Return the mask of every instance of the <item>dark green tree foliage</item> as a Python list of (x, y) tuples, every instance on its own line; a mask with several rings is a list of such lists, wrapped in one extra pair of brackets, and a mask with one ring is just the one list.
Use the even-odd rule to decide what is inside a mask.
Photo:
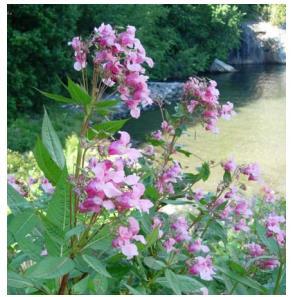
[(228, 51), (238, 45), (240, 32), (239, 27), (242, 16), (236, 5), (8, 5), (8, 117), (10, 121), (19, 113), (31, 111), (40, 112), (45, 99), (33, 87), (50, 92), (59, 93), (60, 84), (55, 75), (65, 78), (66, 73), (73, 77), (72, 60), (72, 50), (67, 46), (67, 42), (74, 36), (81, 35), (87, 35), (95, 26), (99, 26), (102, 22), (124, 27), (130, 24), (137, 27), (138, 37), (142, 39), (149, 56), (154, 59), (155, 65), (150, 74), (152, 80), (184, 79), (195, 73), (207, 70), (214, 57), (225, 59)]
[(57, 82), (56, 75), (64, 76), (65, 71), (70, 71), (71, 58), (68, 54), (68, 49), (67, 42), (76, 33), (76, 22), (80, 13), (76, 5), (8, 5), (8, 119), (11, 120), (17, 113), (40, 110), (45, 100), (34, 88), (34, 87), (55, 92), (59, 91), (59, 83)]

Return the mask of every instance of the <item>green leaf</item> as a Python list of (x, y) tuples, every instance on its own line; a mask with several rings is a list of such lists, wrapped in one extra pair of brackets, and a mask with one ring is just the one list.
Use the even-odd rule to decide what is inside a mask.
[(57, 164), (59, 168), (63, 169), (65, 166), (65, 159), (60, 141), (53, 127), (46, 111), (45, 109), (44, 111), (44, 115), (42, 127), (42, 141), (53, 161)]
[(94, 238), (82, 249), (82, 251), (88, 249), (103, 251), (107, 251), (111, 249), (112, 245), (113, 236), (111, 231), (110, 229), (110, 225), (106, 225), (102, 227), (102, 228)]
[(182, 153), (183, 154), (187, 157), (189, 157), (193, 154), (191, 152), (184, 150), (180, 148), (178, 148), (174, 149), (178, 152)]
[(13, 234), (17, 241), (21, 240), (23, 238), (29, 233), (33, 230), (33, 229), (39, 222), (38, 218), (34, 212), (35, 211), (28, 209), (30, 210), (26, 210), (19, 214), (13, 217), (9, 225), (9, 229)]
[(129, 119), (123, 119), (125, 120), (121, 120), (109, 121), (94, 125), (93, 127), (89, 129), (88, 135), (88, 139), (92, 139), (94, 136), (95, 135), (100, 138), (105, 138), (109, 136), (107, 135), (113, 134), (120, 130), (128, 120)]
[(74, 269), (74, 262), (68, 257), (60, 257), (46, 256), (43, 260), (29, 268), (26, 272), (25, 274), (27, 277), (41, 279), (51, 279), (60, 277), (70, 272)]
[(213, 239), (222, 240), (225, 244), (227, 241), (227, 235), (226, 230), (218, 221), (211, 219), (211, 221), (209, 224), (208, 229), (205, 235), (204, 234), (204, 238), (209, 238)]
[(273, 238), (268, 238), (266, 235), (266, 231), (265, 227), (260, 224), (257, 221), (255, 224), (256, 232), (258, 236), (262, 242), (268, 249), (272, 254), (279, 255), (280, 252), (278, 246), (276, 242)]
[(175, 205), (180, 205), (193, 204), (193, 202), (188, 200), (182, 199), (170, 200), (172, 199), (164, 199), (166, 200), (162, 200), (161, 202), (166, 204)]
[(64, 169), (61, 176), (59, 181), (56, 186), (56, 188), (51, 200), (49, 201), (47, 213), (47, 217), (51, 222), (56, 223), (63, 232), (67, 232), (69, 230), (70, 226), (70, 185), (67, 179), (68, 177), (66, 172)]
[[(201, 294), (200, 288), (205, 287), (205, 285), (204, 284), (191, 277), (183, 275), (177, 275), (176, 273), (176, 277), (179, 283), (179, 286), (182, 292), (186, 294), (192, 294), (197, 293)], [(168, 280), (164, 277), (159, 277), (161, 278), (157, 278), (156, 282), (167, 288), (171, 288), (169, 283)]]
[(69, 78), (68, 79), (68, 86), (67, 90), (68, 90), (73, 100), (78, 103), (84, 105), (86, 105), (90, 103), (92, 99), (91, 97), (84, 88), (79, 85), (75, 83)]
[(82, 258), (86, 261), (88, 265), (94, 269), (95, 271), (104, 276), (109, 278), (112, 276), (107, 272), (106, 268), (103, 263), (96, 258), (88, 255), (83, 255)]
[(224, 183), (228, 183), (228, 184), (232, 182), (232, 180), (231, 173), (227, 171), (225, 171), (223, 177), (223, 179)]
[(51, 183), (55, 185), (59, 179), (61, 175), (61, 170), (54, 161), (53, 161), (46, 148), (43, 144), (39, 138), (38, 137), (33, 153), (39, 167), (46, 177)]
[(100, 109), (112, 107), (117, 105), (120, 101), (120, 100), (115, 99), (111, 99), (109, 100), (102, 100), (95, 103), (95, 105), (97, 108), (97, 109), (101, 108)]
[(154, 228), (146, 237), (146, 242), (147, 242), (146, 244), (147, 248), (148, 248), (155, 244), (158, 239), (159, 235), (159, 228)]
[(145, 265), (152, 269), (156, 270), (160, 270), (166, 267), (165, 263), (161, 262), (163, 261), (158, 260), (153, 257), (145, 257), (144, 260)]
[(84, 225), (79, 225), (75, 227), (66, 232), (65, 237), (66, 240), (72, 237), (73, 236), (77, 235), (77, 236), (81, 234), (84, 230), (85, 232), (86, 226)]
[(246, 286), (254, 289), (262, 293), (266, 293), (266, 288), (264, 288), (261, 284), (254, 280), (246, 276), (242, 276), (234, 272), (222, 267), (216, 266), (215, 266), (217, 270), (229, 277), (229, 278)]
[(13, 214), (18, 214), (22, 212), (24, 210), (32, 207), (30, 203), (24, 198), (26, 197), (21, 196), (12, 186), (8, 184), (7, 187), (7, 195), (8, 205), (10, 209)]
[(54, 100), (59, 102), (68, 103), (70, 104), (75, 103), (72, 99), (59, 95), (45, 92), (40, 90), (36, 88), (35, 88), (36, 90), (46, 97)]
[(198, 170), (202, 180), (205, 181), (209, 178), (210, 172), (209, 164), (205, 162), (204, 162), (200, 168)]
[[(71, 201), (70, 196), (70, 185), (67, 179), (67, 174), (65, 170), (64, 170), (58, 182), (54, 193), (51, 199), (48, 204), (48, 207), (45, 225), (47, 232), (48, 230), (48, 236), (58, 244), (54, 246), (58, 248), (54, 251), (59, 255), (63, 255), (65, 248), (63, 241), (60, 244), (56, 241), (60, 240), (60, 235), (64, 241), (65, 233), (69, 231), (70, 227), (70, 205)], [(73, 222), (73, 215), (71, 219)], [(56, 226), (53, 228), (51, 227)], [(56, 240), (53, 239), (56, 238)]]
[(247, 273), (246, 269), (239, 263), (235, 262), (236, 261), (229, 260), (228, 263), (229, 267), (234, 271), (241, 275), (246, 275)]
[(134, 288), (126, 284), (123, 285), (126, 286), (131, 294), (134, 295), (145, 295), (147, 294), (144, 288)]
[(83, 279), (75, 284), (74, 284), (72, 288), (73, 294), (80, 295), (84, 294), (88, 294), (88, 285), (91, 278), (90, 274)]
[(155, 187), (150, 185), (151, 186), (147, 186), (144, 194), (144, 197), (150, 198), (153, 202), (154, 201), (158, 200), (159, 196), (159, 194)]
[(34, 283), (29, 279), (25, 277), (14, 272), (9, 271), (7, 277), (8, 275), (7, 282), (7, 283), (9, 287), (20, 288), (34, 287)]
[(168, 269), (166, 269), (165, 272), (165, 276), (170, 286), (170, 287), (176, 295), (181, 295), (181, 291), (178, 278), (177, 279), (177, 275), (170, 270)]

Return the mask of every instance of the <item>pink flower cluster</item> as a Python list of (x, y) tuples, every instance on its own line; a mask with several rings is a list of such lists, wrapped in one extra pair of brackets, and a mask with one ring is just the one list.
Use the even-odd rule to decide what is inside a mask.
[(74, 65), (74, 69), (77, 71), (79, 71), (85, 68), (86, 68), (87, 62), (86, 63), (87, 58), (87, 54), (88, 50), (86, 44), (79, 38), (81, 37), (74, 37), (71, 42), (68, 43), (68, 45), (71, 45), (75, 52), (74, 53), (75, 61)]
[(189, 241), (191, 238), (188, 231), (189, 226), (185, 218), (183, 217), (178, 217), (175, 222), (171, 225), (171, 229), (173, 233), (164, 243), (163, 245), (167, 252), (175, 251), (176, 250), (174, 246), (175, 244), (180, 243), (184, 241)]
[(172, 165), (167, 169), (159, 176), (157, 180), (156, 185), (157, 188), (160, 193), (169, 193), (173, 194), (174, 192), (173, 184), (178, 182), (179, 179), (181, 179), (182, 170), (178, 162), (174, 162), (174, 164)]
[(133, 217), (129, 217), (128, 222), (129, 223), (128, 227), (124, 226), (120, 226), (118, 229), (118, 237), (113, 240), (112, 245), (115, 248), (119, 248), (123, 255), (124, 255), (128, 258), (126, 259), (132, 259), (133, 257), (138, 255), (138, 251), (137, 247), (133, 242), (137, 241), (143, 243), (141, 244), (146, 244), (146, 241), (143, 235), (138, 234), (140, 229), (138, 221), (134, 218)]
[(44, 192), (48, 194), (50, 194), (54, 193), (55, 189), (52, 184), (51, 184), (47, 178), (42, 178), (41, 181), (41, 187)]
[(266, 220), (265, 224), (267, 231), (266, 235), (269, 237), (270, 237), (274, 236), (280, 246), (284, 245), (285, 241), (285, 235), (286, 235), (284, 230), (282, 230), (280, 225), (285, 222), (285, 218), (283, 216), (279, 216), (275, 214), (269, 214), (269, 215)]
[(199, 275), (201, 279), (208, 281), (212, 280), (215, 273), (211, 257), (208, 255), (205, 257), (199, 256), (195, 258), (193, 262), (189, 268), (189, 273), (193, 275)]
[(258, 164), (256, 163), (251, 163), (247, 165), (240, 168), (241, 173), (247, 176), (249, 181), (258, 181), (260, 178), (260, 169)]
[(247, 243), (246, 247), (250, 256), (253, 257), (257, 257), (261, 256), (265, 253), (265, 249), (260, 245), (253, 242), (248, 244)]
[(269, 187), (265, 185), (264, 185), (262, 189), (262, 190), (264, 197), (265, 201), (269, 203), (274, 203), (277, 198), (274, 191)]
[(152, 137), (157, 140), (161, 140), (163, 139), (163, 135), (174, 135), (175, 131), (174, 127), (166, 121), (164, 120), (161, 124), (161, 130), (159, 130), (152, 132)]
[(200, 252), (200, 251), (204, 253), (208, 253), (209, 251), (209, 249), (207, 245), (203, 245), (201, 239), (198, 239), (194, 241), (195, 242), (190, 243), (188, 247), (188, 251), (191, 253), (195, 253)]
[(109, 147), (108, 150), (108, 154), (111, 155), (117, 155), (129, 160), (130, 161), (135, 161), (140, 157), (142, 156), (139, 150), (132, 148), (131, 145), (130, 140), (131, 142), (130, 136), (127, 132), (123, 131), (119, 131), (120, 137), (120, 139), (112, 142)]
[(232, 159), (228, 159), (230, 160), (226, 160), (225, 162), (222, 162), (222, 167), (223, 167), (225, 171), (230, 173), (234, 172), (237, 167), (237, 166), (234, 160)]
[(89, 179), (85, 186), (86, 197), (85, 200), (80, 203), (79, 208), (80, 212), (93, 212), (98, 213), (101, 211), (102, 207), (108, 210), (116, 209), (121, 212), (133, 208), (137, 209), (143, 212), (148, 212), (153, 205), (151, 201), (147, 199), (141, 199), (144, 193), (145, 189), (144, 185), (139, 181), (139, 177), (134, 174), (126, 176), (124, 170), (124, 161), (120, 157), (114, 161), (109, 160), (99, 161), (93, 157), (89, 162), (88, 168), (91, 173), (93, 173), (93, 177)]
[(233, 104), (229, 102), (223, 105), (219, 105), (219, 90), (216, 88), (217, 84), (216, 82), (212, 80), (208, 82), (205, 80), (200, 80), (196, 78), (190, 77), (188, 81), (184, 85), (184, 97), (187, 111), (192, 114), (196, 109), (200, 108), (202, 111), (202, 121), (206, 130), (210, 131), (214, 133), (218, 133), (217, 123), (219, 118), (230, 119), (235, 113), (233, 109)]
[(25, 196), (27, 194), (25, 190), (24, 191), (22, 183), (17, 180), (13, 175), (8, 175), (7, 180), (8, 184), (14, 188), (20, 195)]
[(128, 25), (126, 30), (118, 34), (110, 25), (101, 24), (100, 28), (95, 28), (93, 36), (85, 46), (78, 36), (74, 38), (70, 43), (75, 51), (75, 56), (76, 62), (74, 66), (76, 70), (80, 70), (86, 67), (86, 49), (93, 48), (94, 54), (94, 65), (102, 75), (104, 84), (110, 87), (116, 85), (121, 98), (130, 110), (131, 117), (138, 118), (140, 115), (140, 105), (144, 106), (152, 104), (152, 100), (149, 96), (150, 92), (147, 83), (148, 77), (144, 75), (145, 70), (142, 64), (145, 63), (152, 68), (154, 64), (151, 58), (147, 57), (145, 50), (140, 41), (135, 36), (136, 28)]

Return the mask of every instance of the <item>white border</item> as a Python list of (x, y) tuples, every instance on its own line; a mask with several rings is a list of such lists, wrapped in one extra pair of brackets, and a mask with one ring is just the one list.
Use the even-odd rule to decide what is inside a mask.
[[(1, 271), (0, 296), (6, 296), (6, 286), (7, 282), (6, 269), (7, 264), (6, 243), (6, 218), (7, 214), (6, 209), (6, 196), (7, 198), (6, 188), (7, 174), (6, 176), (7, 160), (6, 154), (7, 146), (7, 65), (7, 10), (6, 5), (9, 4), (108, 4), (109, 0), (105, 1), (60, 1), (56, 0), (48, 1), (11, 1), (1, 1), (0, 5), (1, 11), (0, 18), (1, 38), (0, 53), (1, 61), (0, 84), (1, 100), (0, 117), (1, 121), (0, 130), (0, 141), (1, 155), (0, 160), (1, 168), (0, 181), (1, 189), (0, 206), (1, 232), (0, 241)], [(286, 163), (286, 182), (287, 180), (286, 187), (287, 213), (287, 263), (290, 255), (290, 248), (288, 235), (290, 228), (289, 216), (290, 212), (289, 204), (288, 200), (290, 195), (291, 180), (290, 169), (290, 157), (291, 147), (290, 122), (291, 106), (290, 97), (291, 79), (288, 55), (289, 55), (290, 43), (290, 39), (287, 38), (287, 55), (286, 59), (287, 63), (286, 75), (287, 81), (286, 96), (287, 100), (286, 105), (286, 113), (287, 117), (286, 126)], [(263, 1), (259, 0), (255, 1), (210, 1), (184, 1), (186, 0), (174, 1), (169, 0), (167, 1), (149, 1), (139, 0), (138, 4), (287, 4), (287, 28), (289, 28), (291, 3), (287, 3), (287, 1), (278, 0), (278, 1), (267, 0)], [(133, 0), (121, 1), (110, 1), (110, 4), (137, 4), (137, 2)], [(290, 269), (288, 263), (287, 266), (287, 281), (290, 274)], [(288, 281), (287, 282), (286, 295), (288, 296), (290, 292)], [(212, 295), (216, 296), (220, 295)]]

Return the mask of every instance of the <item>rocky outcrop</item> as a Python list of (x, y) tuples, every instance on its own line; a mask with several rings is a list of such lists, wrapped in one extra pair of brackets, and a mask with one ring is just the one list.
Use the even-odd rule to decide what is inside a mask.
[(231, 72), (235, 72), (236, 70), (233, 66), (229, 65), (218, 59), (215, 59), (211, 65), (209, 69), (210, 72), (219, 73)]
[(227, 63), (234, 64), (252, 64), (275, 63), (286, 64), (286, 30), (272, 25), (272, 24), (265, 22), (249, 22), (242, 24), (241, 44), (239, 48), (231, 52)]

